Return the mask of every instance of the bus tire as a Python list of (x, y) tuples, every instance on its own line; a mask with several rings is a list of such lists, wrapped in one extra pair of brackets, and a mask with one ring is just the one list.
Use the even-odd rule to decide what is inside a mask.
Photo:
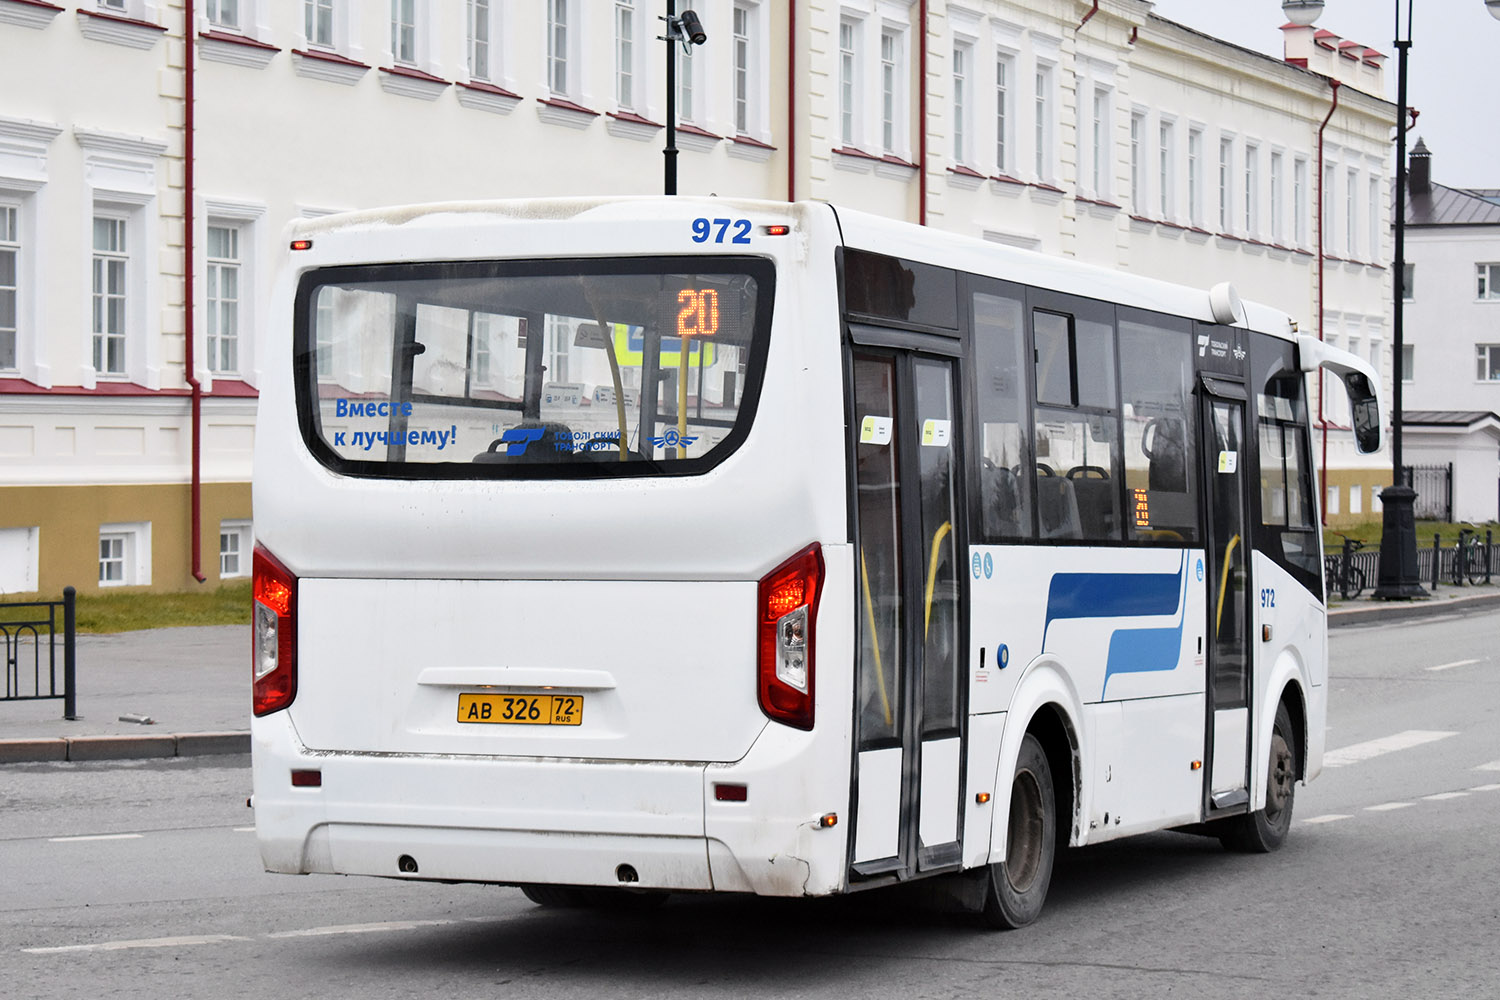
[(580, 887), (542, 884), (524, 884), (519, 887), (526, 898), (537, 905), (556, 908), (577, 908), (587, 905), (583, 891)]
[(1016, 929), (1032, 923), (1041, 913), (1052, 875), (1057, 843), (1054, 786), (1049, 763), (1041, 743), (1029, 732), (1023, 739), (1012, 784), (1005, 860), (989, 864), (981, 918), (985, 925), (998, 929)]
[(1252, 813), (1219, 821), (1219, 838), (1226, 849), (1246, 853), (1268, 853), (1279, 848), (1285, 840), (1291, 826), (1298, 769), (1295, 733), (1285, 703), (1278, 705), (1272, 732), (1265, 807)]
[(637, 912), (656, 908), (666, 902), (670, 893), (657, 891), (642, 891), (611, 887), (577, 886), (538, 884), (524, 884), (519, 887), (526, 898), (540, 906), (558, 908)]

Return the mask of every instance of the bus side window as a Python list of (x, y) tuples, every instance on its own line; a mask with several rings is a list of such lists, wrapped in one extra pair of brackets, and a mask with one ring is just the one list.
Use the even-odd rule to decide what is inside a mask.
[(1199, 539), (1194, 439), (1196, 435), (1192, 391), (1192, 335), (1189, 321), (1132, 310), (1119, 310), (1120, 370), (1128, 539), (1190, 545)]
[(1024, 356), (1023, 306), (1019, 295), (1004, 294), (989, 283), (994, 291), (976, 291), (972, 298), (974, 343), (977, 377), (976, 397), (979, 421), (981, 518), (983, 540), (991, 542), (1034, 537), (1032, 510), (1035, 487), (1026, 401), (1027, 389)]

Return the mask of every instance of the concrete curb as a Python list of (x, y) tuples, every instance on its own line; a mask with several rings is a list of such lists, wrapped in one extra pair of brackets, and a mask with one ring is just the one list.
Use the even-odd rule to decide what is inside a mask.
[(1328, 616), (1329, 629), (1373, 622), (1389, 622), (1455, 613), (1500, 606), (1500, 592), (1479, 595), (1406, 601), (1360, 602), (1358, 606), (1341, 608), (1330, 612)]
[(250, 734), (246, 731), (128, 736), (87, 736), (29, 739), (0, 739), (0, 764), (60, 761), (91, 761), (163, 758), (250, 753)]

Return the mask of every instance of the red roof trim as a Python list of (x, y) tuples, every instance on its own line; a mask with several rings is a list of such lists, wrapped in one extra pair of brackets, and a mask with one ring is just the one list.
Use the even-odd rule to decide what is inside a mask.
[(201, 40), (234, 44), (269, 51), (274, 53), (282, 50), (278, 47), (243, 35), (215, 30), (200, 32), (198, 36)]
[(317, 49), (297, 50), (293, 49), (292, 54), (300, 57), (329, 62), (355, 68), (370, 69), (369, 65), (349, 58), (334, 52)]
[(543, 105), (597, 117), (599, 113), (583, 106), (567, 100), (558, 98), (543, 98), (538, 101)]
[(624, 122), (658, 128), (664, 127), (661, 123), (657, 123), (633, 112), (627, 111), (621, 111), (617, 112), (606, 112), (607, 116)]
[(474, 80), (465, 82), (460, 80), (457, 85), (468, 89), (497, 96), (522, 100), (521, 95), (487, 82)]
[[(158, 389), (154, 390), (131, 382), (98, 382), (93, 389), (77, 386), (55, 386), (48, 389), (23, 378), (0, 378), (0, 395), (51, 396), (107, 398), (131, 397), (136, 398), (187, 398), (192, 394), (188, 388)], [(204, 393), (206, 398), (258, 398), (258, 389), (239, 379), (215, 379), (212, 391)]]
[(101, 11), (91, 11), (80, 8), (77, 12), (80, 16), (98, 19), (122, 24), (151, 29), (164, 33), (169, 29), (147, 21), (105, 13)]
[(1319, 29), (1314, 35), (1314, 44), (1329, 51), (1334, 51), (1334, 46), (1328, 42), (1329, 38), (1337, 42), (1341, 37), (1330, 31)]
[(65, 8), (48, 3), (43, 0), (9, 0), (14, 3), (41, 8), (45, 10), (50, 10), (56, 13), (64, 12)]
[(717, 140), (723, 139), (724, 137), (691, 124), (684, 123), (676, 126), (677, 131), (706, 138)]
[(382, 66), (379, 71), (388, 74), (430, 83), (440, 84), (445, 87), (450, 85), (450, 81), (419, 70), (407, 67), (397, 66), (386, 67)]
[(1026, 182), (1012, 176), (1001, 174), (991, 176), (991, 180), (999, 182), (1022, 186), (1026, 186)]
[(838, 147), (833, 150), (834, 153), (855, 158), (860, 158), (874, 160), (880, 159), (880, 158), (864, 151), (853, 147)]
[(961, 164), (955, 167), (947, 167), (948, 171), (958, 175), (973, 178), (986, 179), (986, 175)]
[(736, 135), (730, 138), (737, 144), (749, 146), (761, 149), (774, 151), (776, 147), (749, 136), (741, 135)]

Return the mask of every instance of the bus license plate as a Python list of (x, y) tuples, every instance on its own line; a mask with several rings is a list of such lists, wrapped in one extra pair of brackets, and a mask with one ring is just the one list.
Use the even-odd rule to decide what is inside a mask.
[(461, 723), (548, 725), (580, 725), (584, 699), (581, 695), (533, 695), (477, 694), (464, 693), (459, 695), (457, 721)]

